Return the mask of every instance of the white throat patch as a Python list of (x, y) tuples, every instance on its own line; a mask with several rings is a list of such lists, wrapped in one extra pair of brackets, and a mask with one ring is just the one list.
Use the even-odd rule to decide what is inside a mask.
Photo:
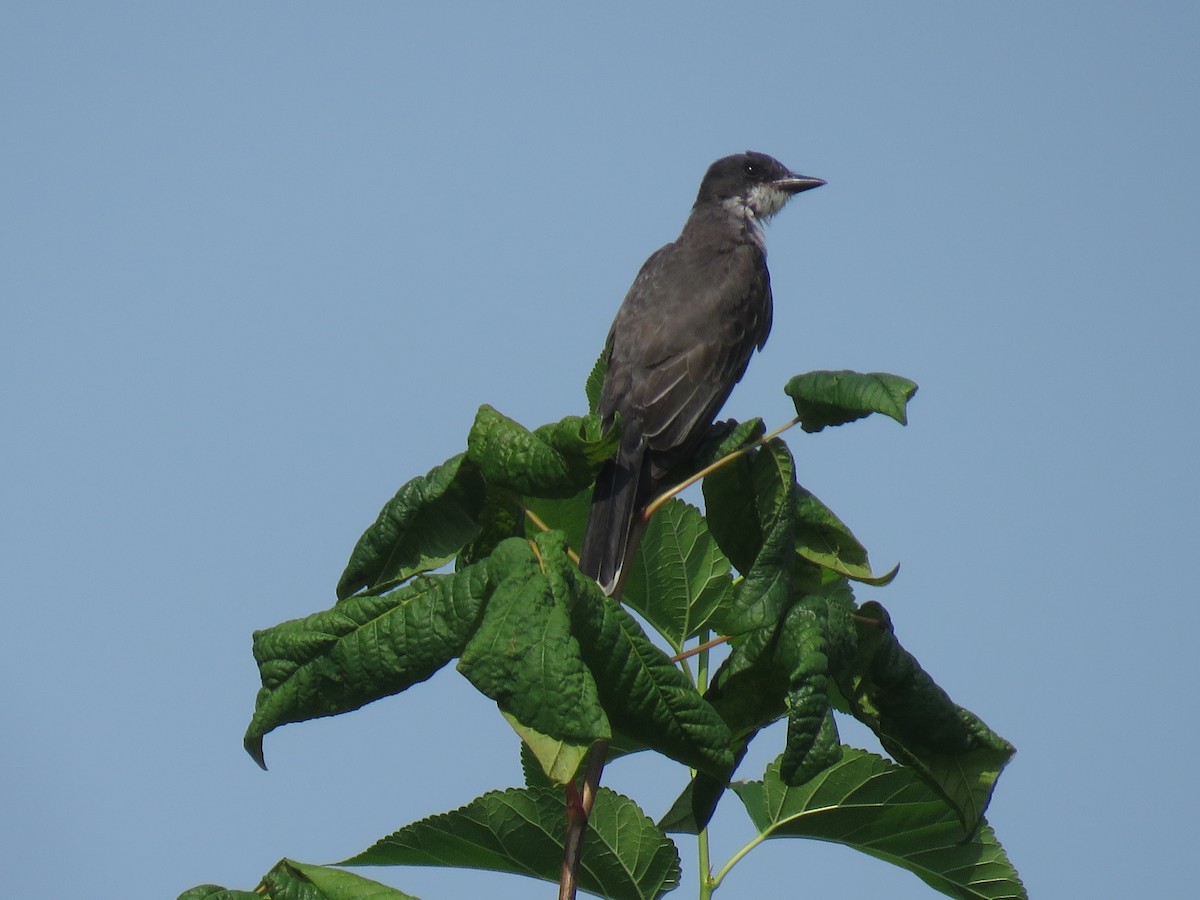
[(789, 199), (791, 195), (780, 189), (768, 184), (759, 184), (752, 188), (745, 204), (756, 218), (765, 223), (778, 212), (782, 209)]

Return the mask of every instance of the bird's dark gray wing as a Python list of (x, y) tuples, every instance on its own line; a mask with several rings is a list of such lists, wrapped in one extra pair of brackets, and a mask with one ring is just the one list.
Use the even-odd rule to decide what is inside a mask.
[(677, 461), (695, 448), (746, 368), (752, 352), (765, 342), (771, 323), (771, 290), (764, 256), (755, 245), (730, 244), (720, 253), (688, 253), (671, 243), (646, 261), (623, 303), (609, 336), (609, 362), (599, 410), (607, 420), (620, 413), (624, 431), (621, 447), (599, 474), (579, 565), (610, 594), (618, 590), (643, 529), (639, 511), (663, 488), (662, 479)]
[[(764, 344), (771, 323), (771, 289), (764, 257), (755, 246), (739, 244), (720, 254), (708, 254), (702, 262), (667, 253), (644, 281), (640, 275), (613, 327), (610, 366), (618, 371), (611, 395), (606, 389), (601, 412), (609, 412), (604, 400), (626, 420), (636, 422), (650, 451), (682, 455), (691, 451), (744, 373), (754, 349)], [(687, 278), (672, 270), (687, 267)], [(645, 268), (650, 269), (656, 258), (652, 257)]]

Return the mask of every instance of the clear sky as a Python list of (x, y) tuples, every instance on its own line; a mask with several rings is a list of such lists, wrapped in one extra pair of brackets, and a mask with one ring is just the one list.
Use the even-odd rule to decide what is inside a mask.
[[(1035, 898), (1190, 897), (1196, 826), (1194, 639), (1199, 630), (1196, 400), (1200, 327), (1200, 7), (1193, 3), (595, 3), (9, 3), (0, 10), (0, 564), (6, 638), (0, 660), (0, 867), (7, 897), (167, 899), (204, 880), (248, 889), (282, 855), (317, 863), (351, 855), (397, 827), (520, 780), (516, 740), (489, 703), (450, 668), (423, 686), (345, 717), (287, 727), (268, 736), (266, 774), (240, 748), (257, 686), (250, 631), (327, 607), (353, 542), (399, 485), (461, 449), (476, 406), (485, 401), (531, 426), (583, 410), (582, 385), (624, 292), (645, 256), (678, 233), (706, 165), (720, 155), (756, 148), (830, 184), (793, 201), (767, 233), (776, 300), (775, 332), (726, 408), (729, 416), (787, 420), (786, 378), (817, 367), (893, 371), (921, 384), (906, 429), (884, 419), (791, 439), (802, 481), (854, 529), (881, 568), (903, 563), (892, 587), (858, 593), (888, 606), (902, 640), (944, 688), (1020, 748), (999, 786), (989, 817)], [(833, 845), (773, 841), (739, 864), (718, 896), (935, 896), (912, 875)], [(512, 876), (396, 869), (371, 874), (427, 900), (554, 893)], [(637, 759), (612, 766), (604, 779), (660, 814), (683, 782), (675, 765)], [(720, 863), (750, 834), (730, 801), (713, 840)], [(783, 742), (769, 734), (742, 774), (752, 777)], [(691, 846), (683, 840), (685, 883), (676, 896), (696, 896)], [(872, 738), (846, 725), (845, 739), (876, 750)]]

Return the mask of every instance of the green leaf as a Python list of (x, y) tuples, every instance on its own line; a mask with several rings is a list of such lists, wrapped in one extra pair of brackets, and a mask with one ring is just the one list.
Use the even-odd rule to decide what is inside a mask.
[(350, 872), (283, 859), (275, 865), (264, 877), (257, 890), (252, 892), (226, 889), (215, 885), (201, 885), (184, 892), (177, 900), (418, 900), (413, 896)]
[(999, 775), (1015, 754), (1013, 746), (993, 732), (971, 712), (956, 705), (895, 638), (890, 618), (883, 606), (873, 601), (861, 605), (857, 656), (839, 679), (841, 690), (850, 701), (852, 714), (876, 733), (884, 747), (898, 761), (910, 767), (956, 811), (966, 836), (980, 824)]
[(618, 604), (605, 597), (594, 581), (582, 575), (560, 547), (553, 546), (553, 532), (538, 538), (548, 577), (560, 579), (569, 598), (572, 631), (578, 638), (583, 659), (594, 674), (601, 701), (614, 730), (685, 765), (707, 771), (725, 772), (732, 763), (729, 731), (714, 709), (702, 698), (688, 678), (659, 647), (651, 643), (636, 620)]
[(807, 719), (812, 713), (804, 707), (807, 691), (815, 692), (810, 685), (789, 693), (789, 716), (787, 740), (784, 752), (780, 758), (781, 778), (789, 786), (803, 783), (841, 760), (843, 752), (835, 720), (826, 698), (820, 697), (812, 704), (814, 708), (824, 707), (826, 713), (819, 721), (814, 737), (809, 737), (810, 730)]
[(829, 694), (826, 685), (829, 669), (823, 621), (808, 604), (795, 604), (788, 612), (779, 637), (776, 654), (780, 667), (786, 671), (788, 680), (786, 703), (788, 711), (788, 724), (785, 750), (781, 758), (781, 778), (789, 785), (800, 784), (840, 757), (840, 741), (830, 748), (830, 741), (836, 741), (836, 729), (829, 733), (831, 727)]
[[(525, 498), (525, 506), (547, 525), (549, 529), (562, 531), (566, 534), (568, 545), (578, 550), (581, 546), (591, 505), (592, 490), (590, 485), (570, 498), (563, 499), (541, 498)], [(541, 530), (529, 522), (526, 526), (526, 535), (534, 536)]]
[(270, 900), (418, 900), (412, 896), (351, 872), (321, 866), (300, 863), (285, 859), (275, 866), (263, 880), (263, 885)]
[(585, 392), (590, 414), (597, 415), (603, 387), (603, 383), (606, 376), (610, 347), (606, 346), (598, 357), (585, 382)]
[[(431, 817), (401, 829), (341, 865), (423, 865), (483, 869), (524, 875), (554, 883), (559, 881), (566, 821), (563, 792), (540, 787), (489, 792), (456, 811)], [(681, 874), (678, 853), (670, 839), (653, 825), (633, 801), (603, 787), (598, 792), (585, 836), (578, 878), (581, 889), (615, 900), (651, 900), (677, 887)]]
[[(572, 634), (566, 598), (555, 589), (556, 583), (543, 572), (528, 542), (512, 538), (499, 546), (487, 562), (494, 589), (478, 628), (462, 652), (457, 668), (472, 684), (522, 724), (542, 734), (568, 743), (585, 744), (612, 736), (592, 675), (580, 654), (580, 645)], [(557, 541), (562, 555), (562, 533), (551, 532), (555, 537), (539, 536), (539, 540)]]
[(907, 423), (906, 406), (917, 390), (917, 385), (908, 379), (885, 373), (859, 373), (851, 371), (816, 371), (791, 378), (784, 390), (792, 398), (803, 430), (810, 433), (819, 431), (826, 427), (844, 424), (877, 412), (889, 416), (903, 425)]
[(707, 527), (720, 548), (736, 569), (744, 574), (749, 572), (763, 544), (763, 531), (757, 506), (754, 475), (756, 451), (733, 460), (704, 478), (702, 487), (707, 516)]
[(490, 588), (486, 565), (481, 564), (452, 575), (426, 576), (384, 596), (360, 595), (346, 599), (331, 609), (254, 633), (253, 648), (263, 682), (245, 738), (246, 751), (265, 769), (261, 738), (279, 725), (347, 712), (427, 679), (452, 658), (458, 656), (477, 623)]
[(911, 871), (936, 890), (961, 900), (1027, 900), (1028, 894), (990, 827), (984, 824), (969, 842), (962, 843), (961, 827), (953, 811), (913, 773), (881, 757), (847, 746), (840, 762), (798, 787), (787, 787), (779, 777), (779, 762), (771, 763), (762, 781), (732, 785), (760, 833), (767, 838), (800, 837), (837, 842)]
[(479, 528), (477, 536), (462, 548), (455, 560), (456, 571), (488, 557), (498, 544), (509, 537), (521, 537), (525, 535), (526, 520), (521, 499), (516, 493), (508, 489), (488, 484), (485, 488), (485, 501), (478, 517)]
[(796, 485), (794, 460), (783, 440), (773, 439), (754, 454), (750, 472), (760, 533), (764, 536), (753, 563), (737, 586), (731, 603), (713, 616), (714, 627), (724, 634), (732, 635), (767, 626), (779, 620), (791, 591), (791, 582), (796, 559), (794, 531), (793, 498)]
[[(526, 754), (538, 767), (542, 779), (538, 784), (561, 786), (571, 782), (587, 754), (592, 744), (574, 743), (551, 737), (524, 725), (511, 714), (502, 710), (502, 715), (522, 741), (522, 762), (526, 761)], [(530, 770), (526, 767), (526, 786), (536, 786), (530, 777)]]
[(600, 418), (592, 415), (583, 418), (571, 416), (531, 432), (486, 404), (478, 410), (468, 438), (467, 458), (478, 465), (487, 483), (508, 488), (522, 495), (537, 497), (571, 497), (593, 481), (601, 463), (615, 452), (620, 436), (618, 428), (602, 432)]
[(180, 894), (177, 900), (264, 900), (263, 895), (253, 892), (227, 889), (218, 885), (204, 884), (189, 889)]
[(420, 573), (438, 569), (479, 532), (478, 518), (485, 502), (484, 484), (477, 467), (466, 462), (465, 455), (459, 454), (427, 473), (406, 483), (383, 508), (376, 521), (360, 538), (338, 583), (336, 593), (340, 601), (368, 587), (377, 593)]
[(875, 576), (871, 570), (866, 550), (836, 515), (817, 498), (802, 487), (797, 486), (794, 505), (796, 550), (801, 557), (846, 577), (876, 586), (882, 586), (892, 582), (899, 569), (898, 565), (882, 576)]
[(674, 498), (666, 504), (651, 518), (632, 566), (621, 601), (639, 613), (667, 640), (678, 654), (686, 641), (704, 629), (716, 610), (731, 600), (733, 584), (729, 563), (706, 528), (704, 517), (697, 508)]
[(751, 444), (760, 439), (765, 434), (765, 425), (761, 418), (756, 417), (745, 421), (726, 420), (713, 426), (713, 433), (701, 446), (692, 459), (690, 464), (694, 471), (698, 471)]

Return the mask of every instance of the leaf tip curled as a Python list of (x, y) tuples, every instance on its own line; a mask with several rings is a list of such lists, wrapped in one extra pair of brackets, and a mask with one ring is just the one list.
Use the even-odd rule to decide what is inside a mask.
[(263, 740), (261, 735), (247, 735), (244, 741), (244, 747), (246, 751), (256, 763), (263, 771), (267, 771), (263, 749)]
[(846, 576), (852, 580), (877, 587), (883, 587), (889, 585), (897, 576), (900, 570), (900, 563), (897, 563), (892, 569), (882, 575), (865, 577), (851, 574)]

